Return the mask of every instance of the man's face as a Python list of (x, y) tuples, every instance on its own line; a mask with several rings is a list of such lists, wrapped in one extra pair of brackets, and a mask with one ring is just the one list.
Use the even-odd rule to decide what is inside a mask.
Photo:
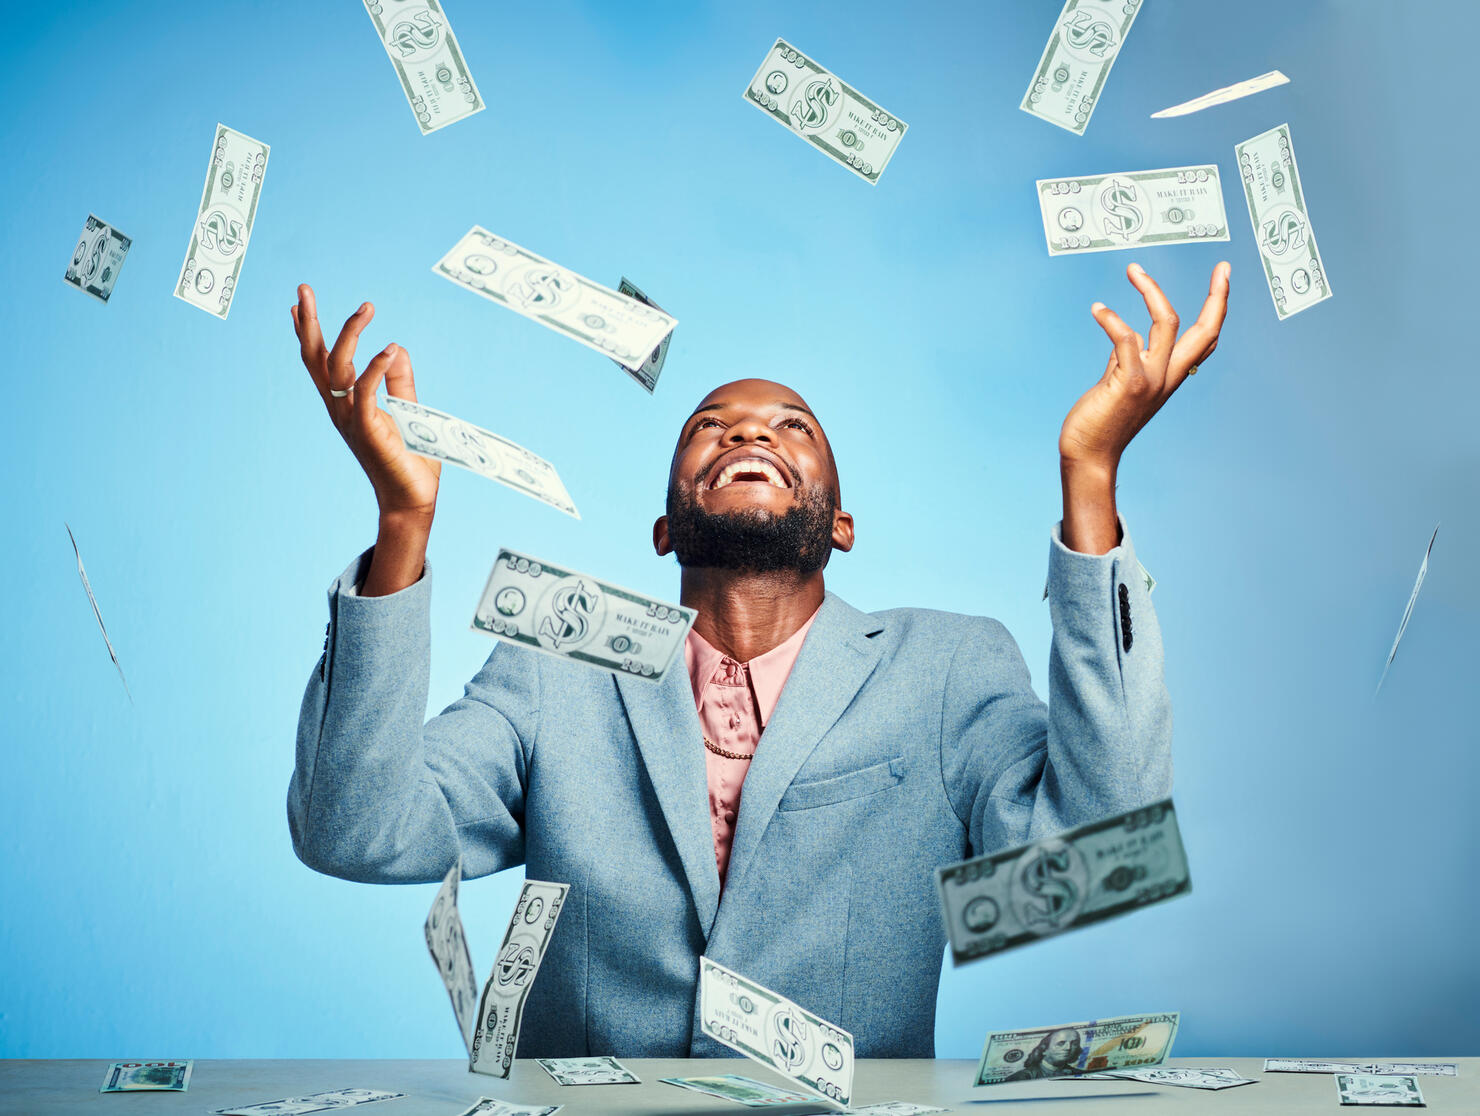
[(1077, 1057), (1079, 1045), (1077, 1032), (1070, 1030), (1060, 1030), (1052, 1035), (1043, 1060), (1057, 1067), (1063, 1067)]
[(703, 400), (681, 429), (670, 472), (667, 515), (654, 526), (658, 553), (676, 552), (681, 564), (756, 571), (795, 570), (808, 574), (824, 566), (833, 548), (848, 550), (853, 542), (852, 517), (838, 509), (839, 483), (831, 451), (820, 424), (800, 396), (786, 387), (766, 380), (742, 380), (716, 389)]

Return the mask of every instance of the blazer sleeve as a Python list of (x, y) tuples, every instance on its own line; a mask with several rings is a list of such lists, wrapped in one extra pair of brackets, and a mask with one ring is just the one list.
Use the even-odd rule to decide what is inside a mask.
[(979, 855), (1133, 809), (1169, 795), (1172, 781), (1170, 700), (1165, 685), (1161, 635), (1142, 571), (1122, 522), (1122, 544), (1101, 557), (1082, 554), (1066, 549), (1055, 526), (1050, 547), (1048, 594), (1053, 627), (1047, 707), (1033, 692), (1026, 665), (1014, 640), (997, 621), (980, 621), (958, 642), (947, 674), (942, 710), (942, 770), (948, 797), (967, 830), (972, 854)]
[(395, 594), (363, 598), (353, 591), (368, 570), (370, 551), (366, 551), (329, 587), (329, 625), (323, 655), (310, 676), (299, 716), (295, 766), (287, 794), (288, 823), (295, 853), (312, 869), (350, 880), (385, 883), (435, 882), (461, 855), (464, 879), (486, 875), (524, 861), (523, 817), (527, 772), (539, 721), (540, 670), (536, 655), (517, 655), (499, 646), (465, 688), (464, 696), (424, 724), (430, 676), (430, 565), (418, 582)]

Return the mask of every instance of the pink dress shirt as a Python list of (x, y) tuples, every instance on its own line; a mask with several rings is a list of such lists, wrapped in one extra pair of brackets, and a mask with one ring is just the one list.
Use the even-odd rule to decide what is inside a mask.
[[(807, 633), (816, 616), (815, 612), (791, 637), (769, 651), (742, 664), (728, 657), (691, 629), (684, 650), (702, 732), (718, 749), (746, 756), (753, 755), (795, 663)], [(749, 760), (725, 758), (704, 747), (715, 853), (721, 888), (725, 882), (744, 778), (750, 766)]]

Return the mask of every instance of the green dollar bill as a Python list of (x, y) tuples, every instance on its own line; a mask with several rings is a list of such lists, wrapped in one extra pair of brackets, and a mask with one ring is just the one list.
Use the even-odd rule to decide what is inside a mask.
[(152, 1061), (113, 1063), (109, 1066), (101, 1092), (146, 1091), (187, 1091), (193, 1067), (193, 1060), (176, 1061)]
[(1406, 1075), (1457, 1076), (1457, 1063), (1373, 1062), (1361, 1063), (1301, 1059), (1266, 1058), (1263, 1066), (1264, 1072), (1284, 1072), (1328, 1074), (1341, 1073), (1383, 1075)]
[(1180, 1022), (1178, 1012), (1121, 1017), (1026, 1030), (993, 1033), (987, 1036), (974, 1084), (980, 1086), (1054, 1078), (1069, 1078), (1101, 1071), (1158, 1065), (1168, 1057)]
[(937, 869), (936, 881), (954, 962), (958, 965), (1113, 917), (1190, 892), (1192, 884), (1171, 798), (1125, 814), (1118, 815), (1025, 845)]
[(254, 224), (270, 147), (218, 123), (210, 162), (196, 221), (175, 291), (175, 296), (222, 319), (227, 319)]
[(552, 1059), (536, 1059), (537, 1064), (562, 1086), (626, 1084), (641, 1084), (641, 1080), (612, 1056), (595, 1056)]
[(1131, 1080), (1145, 1083), (1216, 1091), (1256, 1083), (1253, 1079), (1245, 1078), (1233, 1069), (1221, 1068), (1156, 1067), (1136, 1070), (1115, 1070), (1083, 1075), (1091, 1079)]
[(64, 277), (66, 282), (106, 304), (116, 283), (117, 277), (131, 244), (131, 239), (94, 215), (89, 214)]
[(800, 1085), (846, 1107), (851, 1099), (855, 1058), (853, 1035), (707, 957), (700, 957), (700, 1023), (705, 1034)]
[(458, 285), (610, 357), (632, 372), (641, 368), (678, 321), (657, 308), (597, 284), (475, 225), (435, 266), (434, 272)]
[[(619, 366), (651, 394), (654, 390), (665, 361), (672, 335), (671, 331), (666, 334), (641, 366), (636, 369), (628, 369), (618, 361)], [(661, 309), (638, 288), (625, 277), (621, 277), (618, 293), (634, 299), (661, 312)]]
[(1020, 109), (1080, 136), (1085, 132), (1111, 70), (1141, 6), (1140, 0), (1067, 0), (1054, 26)]
[(389, 56), (423, 136), (478, 112), (485, 107), (473, 78), (465, 62), (457, 40), (437, 0), (364, 0), (364, 5)]
[(1055, 256), (1175, 244), (1228, 241), (1230, 237), (1217, 166), (1198, 166), (1039, 180), (1036, 185), (1049, 254)]
[(470, 1071), (508, 1079), (515, 1055), (525, 1002), (551, 939), (570, 886), (566, 884), (527, 880), (524, 884), (480, 1001), (469, 1062)]
[(1288, 83), (1289, 79), (1282, 72), (1275, 70), (1251, 79), (1218, 89), (1194, 99), (1151, 114), (1151, 119), (1171, 118), (1185, 115), (1249, 96)]
[(909, 126), (868, 99), (782, 39), (777, 38), (742, 97), (835, 162), (875, 185)]
[(457, 859), (446, 875), (424, 924), (424, 933), (429, 952), (448, 992), (466, 1049), (471, 1057), (471, 1044), (478, 994), (471, 960), (457, 902), (461, 873), (461, 860)]
[(217, 1116), (306, 1116), (323, 1112), (336, 1111), (365, 1104), (405, 1098), (405, 1094), (362, 1088), (349, 1088), (327, 1092), (214, 1110)]
[(1250, 215), (1268, 285), (1279, 319), (1284, 319), (1332, 296), (1308, 214), (1288, 124), (1283, 124), (1236, 146), (1235, 151)]
[(549, 1106), (539, 1105), (519, 1105), (492, 1098), (481, 1098), (457, 1116), (553, 1116), (561, 1110), (562, 1105)]
[(473, 628), (502, 639), (600, 669), (656, 681), (661, 680), (680, 649), (696, 616), (695, 610), (661, 601), (503, 548), (494, 565), (474, 616)]
[(810, 1101), (814, 1099), (810, 1094), (793, 1091), (739, 1075), (724, 1074), (720, 1075), (686, 1078), (661, 1078), (660, 1082), (706, 1095), (732, 1101), (752, 1107), (761, 1107)]
[(1340, 1104), (1344, 1106), (1382, 1106), (1427, 1107), (1415, 1076), (1391, 1076), (1337, 1073), (1335, 1077)]

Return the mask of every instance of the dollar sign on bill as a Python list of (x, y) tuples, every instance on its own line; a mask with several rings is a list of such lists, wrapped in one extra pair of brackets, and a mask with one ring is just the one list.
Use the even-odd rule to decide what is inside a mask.
[(1144, 217), (1140, 209), (1133, 204), (1140, 198), (1134, 183), (1127, 183), (1118, 178), (1112, 178), (1101, 194), (1100, 202), (1107, 214), (1104, 223), (1106, 235), (1119, 236), (1127, 239), (1141, 227)]
[(806, 1056), (806, 1045), (807, 1035), (805, 1023), (791, 1011), (782, 1011), (773, 1018), (773, 1027), (776, 1033), (773, 1042), (773, 1055), (789, 1070), (801, 1065)]
[(397, 21), (391, 28), (387, 41), (396, 51), (402, 59), (409, 59), (421, 52), (432, 50), (441, 39), (442, 24), (435, 14), (427, 10), (423, 10), (408, 18)]
[(814, 130), (819, 129), (828, 121), (829, 109), (839, 100), (840, 92), (835, 86), (833, 79), (831, 74), (824, 79), (813, 80), (805, 86), (802, 95), (794, 105), (791, 112), (799, 131), (810, 128)]
[(585, 638), (590, 626), (590, 619), (596, 612), (597, 598), (582, 580), (576, 580), (575, 584), (563, 587), (554, 594), (552, 601), (553, 617), (546, 617), (540, 631), (543, 642), (547, 642), (552, 649), (558, 649), (566, 642), (579, 642)]
[(1060, 843), (1038, 849), (1019, 869), (1018, 881), (1026, 897), (1019, 905), (1019, 916), (1026, 927), (1044, 926), (1051, 929), (1060, 928), (1076, 914), (1084, 894), (1069, 876), (1078, 867), (1075, 854), (1069, 846)]
[(1120, 40), (1115, 28), (1109, 21), (1086, 12), (1077, 12), (1062, 25), (1067, 47), (1088, 54), (1096, 60), (1106, 60), (1112, 48), (1118, 47)]

